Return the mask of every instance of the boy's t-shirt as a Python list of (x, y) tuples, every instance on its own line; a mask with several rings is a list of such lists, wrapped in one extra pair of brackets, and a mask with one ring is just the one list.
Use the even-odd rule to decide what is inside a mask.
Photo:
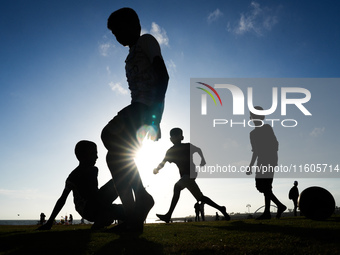
[[(152, 106), (155, 103), (161, 99), (156, 98), (157, 94), (156, 74), (152, 67), (152, 63), (154, 58), (158, 56), (162, 58), (161, 51), (160, 47), (157, 41), (151, 34), (145, 34), (140, 37), (135, 45), (131, 47), (128, 55), (125, 61), (126, 63), (125, 70), (126, 68), (126, 75), (132, 99), (131, 103), (139, 102), (144, 104), (148, 106)], [(163, 98), (161, 101), (165, 100)]]
[[(257, 160), (257, 166), (270, 166), (274, 167), (277, 166), (278, 158), (277, 151), (278, 153), (278, 142), (271, 126), (266, 124), (261, 127), (257, 127), (252, 131), (250, 133), (250, 140), (252, 148), (252, 151), (256, 153), (258, 157)], [(258, 174), (258, 172), (255, 173)]]
[(66, 180), (66, 184), (65, 188), (73, 191), (74, 202), (76, 210), (80, 215), (84, 215), (85, 206), (88, 201), (95, 198), (98, 191), (98, 179), (97, 181), (98, 173), (98, 167), (83, 167), (79, 166), (73, 170)]
[(166, 161), (171, 163), (175, 163), (179, 169), (180, 175), (182, 178), (184, 175), (188, 175), (192, 178), (197, 176), (197, 174), (195, 171), (195, 166), (193, 162), (193, 156), (191, 152), (192, 151), (197, 151), (197, 147), (189, 143), (181, 143), (176, 145), (175, 145), (169, 149), (166, 153), (165, 159)]

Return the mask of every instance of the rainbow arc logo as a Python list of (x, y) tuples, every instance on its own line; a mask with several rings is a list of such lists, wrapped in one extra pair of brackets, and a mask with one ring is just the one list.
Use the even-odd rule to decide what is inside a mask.
[[(211, 90), (217, 97), (219, 101), (221, 106), (222, 106), (222, 102), (220, 97), (216, 90), (211, 86), (207, 84), (200, 82), (196, 82), (198, 83), (204, 86), (205, 86)], [(217, 103), (214, 96), (213, 95), (210, 91), (204, 88), (198, 87), (197, 88), (201, 90), (202, 90), (208, 94), (213, 100), (215, 104), (216, 106), (217, 104)]]

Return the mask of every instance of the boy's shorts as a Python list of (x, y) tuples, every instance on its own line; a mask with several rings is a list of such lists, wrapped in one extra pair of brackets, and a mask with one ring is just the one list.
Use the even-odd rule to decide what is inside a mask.
[(260, 193), (264, 193), (271, 192), (272, 188), (272, 186), (273, 178), (255, 178), (255, 185), (257, 189)]
[[(136, 141), (137, 141), (136, 133), (139, 128), (144, 125), (145, 120), (148, 113), (149, 107), (143, 104), (139, 103), (133, 103), (120, 111), (104, 128), (102, 132), (102, 140), (106, 148), (111, 151), (120, 151), (122, 148), (121, 144), (129, 145), (133, 147), (137, 145)], [(128, 149), (133, 149), (131, 148), (125, 148)]]
[[(118, 112), (118, 113), (104, 128), (102, 132), (102, 140), (106, 148), (110, 151), (120, 151), (122, 147), (121, 144), (130, 145), (131, 148), (126, 148), (134, 150), (138, 148), (139, 144), (144, 138), (147, 134), (152, 140), (158, 140), (160, 137), (160, 127), (158, 122), (153, 123), (152, 118), (152, 110), (147, 105), (140, 103), (133, 103)], [(154, 129), (152, 133), (149, 128), (151, 125)]]
[(115, 129), (117, 125), (118, 127), (122, 128), (121, 132), (126, 133), (135, 133), (138, 129), (138, 128), (144, 124), (149, 111), (149, 107), (141, 103), (134, 103), (119, 111), (118, 113), (109, 123), (110, 127), (114, 129)]
[(180, 187), (182, 191), (185, 188), (187, 188), (198, 201), (202, 198), (203, 195), (198, 186), (195, 180), (196, 179), (191, 179), (189, 175), (185, 175), (181, 177), (181, 179), (174, 185)]

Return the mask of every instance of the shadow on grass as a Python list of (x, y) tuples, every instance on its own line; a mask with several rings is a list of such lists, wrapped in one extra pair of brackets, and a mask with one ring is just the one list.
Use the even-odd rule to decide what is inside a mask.
[(97, 251), (95, 254), (101, 255), (106, 254), (161, 254), (159, 255), (164, 254), (163, 247), (162, 245), (145, 239), (145, 238), (134, 237), (124, 236), (120, 236), (119, 239), (114, 240), (110, 242)]
[(27, 228), (27, 230), (21, 230), (5, 231), (0, 233), (0, 254), (16, 255), (20, 254), (33, 254), (37, 255), (42, 254), (55, 255), (80, 254), (97, 254), (101, 255), (106, 254), (164, 254), (163, 247), (162, 245), (146, 239), (132, 236), (120, 236), (103, 232), (94, 232), (89, 229), (69, 229), (65, 228), (58, 228), (48, 231), (37, 231), (32, 228)]
[(91, 234), (91, 230), (76, 230), (72, 231), (21, 231), (7, 232), (6, 236), (2, 235), (1, 240), (0, 250), (0, 254), (8, 254), (12, 255), (19, 254), (47, 254), (51, 255), (58, 254), (84, 254), (87, 248), (87, 244), (90, 240)]
[[(276, 220), (274, 219), (266, 221), (258, 221), (254, 220), (246, 221), (231, 221), (228, 225), (222, 226), (209, 226), (210, 228), (213, 227), (220, 230), (224, 230), (232, 233), (237, 232), (241, 233), (244, 232), (248, 233), (253, 236), (262, 236), (266, 237), (275, 236), (281, 236), (289, 237), (296, 240), (306, 240), (315, 244), (320, 243), (327, 243), (336, 245), (340, 247), (340, 232), (338, 228), (332, 228), (332, 224), (339, 224), (339, 218), (333, 218), (328, 220), (322, 221), (314, 221), (306, 219), (297, 218), (297, 219), (291, 218), (293, 219), (284, 219)], [(328, 227), (323, 227), (318, 225), (323, 223), (327, 223)], [(196, 225), (196, 227), (206, 227), (204, 226)]]

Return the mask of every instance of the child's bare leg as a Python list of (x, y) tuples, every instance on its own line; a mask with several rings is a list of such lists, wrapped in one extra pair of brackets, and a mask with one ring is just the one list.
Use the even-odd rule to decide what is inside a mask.
[(230, 216), (228, 215), (226, 211), (226, 207), (225, 206), (221, 206), (217, 204), (209, 198), (205, 196), (202, 196), (200, 200), (201, 201), (213, 207), (218, 210), (224, 215), (225, 219), (226, 220), (230, 220)]
[(126, 217), (128, 221), (133, 218), (134, 209), (135, 203), (133, 195), (133, 191), (131, 183), (128, 178), (129, 174), (127, 169), (123, 165), (122, 159), (115, 154), (108, 152), (107, 157), (107, 163), (109, 168), (118, 194), (122, 202), (125, 211)]
[(132, 187), (134, 191), (135, 199), (135, 205), (136, 219), (137, 223), (143, 223), (146, 219), (149, 212), (153, 206), (154, 204), (154, 200), (151, 195), (147, 192), (143, 185), (137, 166), (134, 163), (131, 170), (132, 174)]
[(177, 186), (176, 184), (174, 187), (174, 191), (173, 196), (169, 210), (166, 215), (168, 215), (171, 219), (171, 216), (178, 202), (180, 197), (180, 193), (182, 189), (182, 188)]
[(159, 218), (167, 223), (169, 223), (172, 214), (178, 202), (180, 197), (180, 193), (182, 189), (179, 185), (175, 184), (174, 189), (174, 191), (170, 207), (168, 211), (165, 215), (157, 214), (156, 214)]
[(273, 193), (269, 192), (264, 194), (265, 202), (265, 207), (264, 214), (270, 214), (270, 206), (272, 194)]
[(271, 192), (270, 200), (274, 202), (277, 206), (277, 213), (276, 218), (280, 218), (282, 214), (287, 208), (287, 207), (280, 202), (275, 195)]
[(271, 219), (270, 208), (270, 196), (267, 195), (269, 194), (264, 193), (265, 207), (264, 213), (260, 216), (255, 219), (258, 220), (266, 220)]
[(146, 107), (141, 104), (134, 104), (123, 109), (102, 131), (102, 139), (105, 146), (108, 150), (107, 163), (112, 175), (116, 188), (126, 212), (127, 221), (130, 225), (137, 224), (138, 228), (145, 220), (148, 213), (154, 204), (153, 198), (148, 194), (143, 186), (139, 173), (134, 161), (135, 154), (139, 147), (139, 144), (136, 138), (136, 132), (139, 126), (143, 125), (143, 115)]
[(108, 152), (107, 157), (107, 163), (112, 175), (116, 188), (117, 192), (120, 197), (126, 213), (127, 220), (132, 227), (141, 228), (150, 210), (154, 206), (154, 201), (151, 195), (147, 193), (144, 187), (138, 170), (134, 160), (134, 151), (130, 148), (115, 147), (114, 152)]

